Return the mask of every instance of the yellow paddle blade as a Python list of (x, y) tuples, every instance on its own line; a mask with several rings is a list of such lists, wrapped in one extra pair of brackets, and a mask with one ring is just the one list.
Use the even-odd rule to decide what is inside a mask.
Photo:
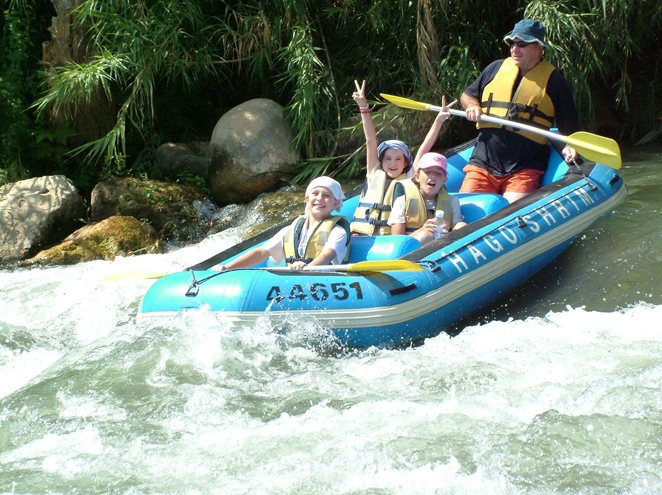
[(584, 131), (580, 131), (565, 137), (564, 141), (574, 147), (580, 155), (598, 163), (601, 163), (617, 170), (621, 168), (622, 164), (620, 149), (616, 141), (612, 139)]
[(405, 260), (385, 260), (383, 261), (369, 261), (359, 262), (347, 265), (347, 271), (352, 272), (377, 272), (400, 271), (407, 271), (409, 272), (422, 271), (423, 267), (420, 265), (411, 261)]
[(381, 93), (380, 92), (380, 96), (391, 103), (404, 108), (415, 110), (423, 111), (427, 111), (430, 109), (430, 105), (426, 103), (416, 101), (406, 98), (398, 96)]
[(164, 272), (133, 271), (131, 272), (126, 272), (113, 274), (102, 277), (106, 280), (124, 280), (147, 279), (156, 279), (164, 277), (168, 273)]

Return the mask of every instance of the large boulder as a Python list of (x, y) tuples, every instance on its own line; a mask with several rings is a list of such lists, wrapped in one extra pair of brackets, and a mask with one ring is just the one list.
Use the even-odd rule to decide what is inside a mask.
[(113, 216), (98, 223), (87, 225), (65, 238), (63, 242), (53, 247), (38, 253), (33, 257), (24, 261), (21, 265), (28, 266), (36, 264), (45, 265), (66, 265), (99, 259), (111, 260), (118, 256), (162, 252), (162, 246), (155, 238), (154, 228), (130, 216)]
[(113, 178), (97, 183), (91, 194), (91, 221), (99, 221), (115, 215), (130, 216), (148, 221), (156, 230), (158, 238), (175, 241), (199, 241), (208, 231), (208, 220), (194, 206), (206, 200), (204, 194), (196, 188), (179, 184), (133, 178)]
[(64, 238), (82, 224), (82, 219), (86, 213), (83, 199), (70, 180), (63, 176), (45, 176), (23, 180), (0, 187), (0, 260), (14, 260), (23, 259), (30, 256), (46, 245)]
[(232, 227), (242, 225), (242, 240), (253, 237), (275, 225), (292, 220), (303, 213), (304, 207), (304, 190), (298, 186), (290, 185), (275, 192), (263, 194), (249, 203), (228, 205), (222, 208), (214, 219), (209, 233), (216, 233)]
[(239, 105), (222, 116), (215, 126), (208, 149), (209, 163), (209, 180), (213, 198), (220, 205), (249, 202), (261, 193), (277, 189), (283, 181), (291, 178), (293, 166), (299, 161), (299, 154), (292, 144), (292, 131), (284, 115), (284, 108), (270, 99), (253, 99)]

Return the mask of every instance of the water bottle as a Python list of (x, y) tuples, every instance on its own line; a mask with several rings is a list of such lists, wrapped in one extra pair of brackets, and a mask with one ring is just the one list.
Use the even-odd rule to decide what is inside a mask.
[(436, 210), (435, 213), (435, 220), (437, 224), (437, 230), (435, 236), (436, 239), (440, 238), (442, 235), (446, 233), (444, 228), (445, 224), (444, 218), (445, 214), (443, 210)]

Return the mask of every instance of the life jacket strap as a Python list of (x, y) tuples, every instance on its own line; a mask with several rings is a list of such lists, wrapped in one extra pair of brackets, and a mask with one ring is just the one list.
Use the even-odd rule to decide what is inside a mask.
[(289, 265), (297, 261), (302, 261), (307, 264), (311, 262), (312, 262), (313, 258), (305, 258), (292, 256), (285, 258), (285, 263)]
[(378, 203), (372, 203), (360, 202), (358, 206), (381, 211), (391, 211), (391, 206)]
[(365, 223), (370, 225), (379, 226), (387, 226), (388, 222), (384, 220), (381, 220), (373, 218), (360, 218), (356, 217), (351, 221), (359, 223)]

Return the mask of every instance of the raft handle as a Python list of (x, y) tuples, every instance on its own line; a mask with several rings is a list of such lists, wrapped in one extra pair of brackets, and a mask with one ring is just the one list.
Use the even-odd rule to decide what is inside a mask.
[(416, 284), (415, 283), (411, 283), (405, 286), (392, 289), (389, 291), (392, 296), (400, 295), (415, 289), (416, 288)]
[(426, 263), (431, 272), (434, 273), (440, 270), (441, 268), (439, 264), (435, 261), (429, 260), (425, 260), (421, 263)]
[(192, 283), (187, 290), (185, 294), (185, 296), (190, 297), (194, 297), (198, 295), (200, 282), (196, 279), (195, 274), (193, 270), (191, 270)]
[(589, 186), (589, 190), (592, 192), (594, 192), (598, 190), (599, 189), (598, 186), (587, 178), (587, 182)]

